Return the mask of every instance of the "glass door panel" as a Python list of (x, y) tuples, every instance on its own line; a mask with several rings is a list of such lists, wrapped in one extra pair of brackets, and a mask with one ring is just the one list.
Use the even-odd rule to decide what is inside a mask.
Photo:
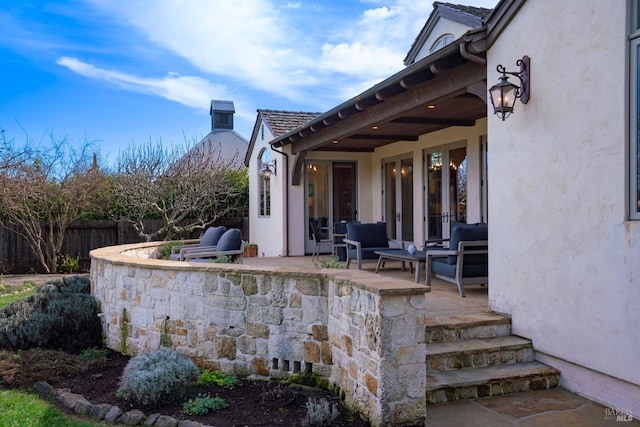
[(384, 198), (385, 210), (384, 221), (386, 222), (387, 230), (387, 236), (394, 239), (397, 234), (397, 226), (396, 219), (397, 207), (396, 203), (397, 197), (397, 187), (396, 170), (397, 172), (396, 162), (389, 162), (384, 164)]
[(455, 222), (466, 222), (467, 188), (467, 172), (466, 147), (449, 150), (449, 172), (450, 176), (449, 183), (449, 222), (451, 225)]
[(442, 183), (443, 179), (442, 172), (442, 166), (443, 152), (433, 152), (426, 155), (427, 169), (427, 240), (443, 239), (443, 233), (442, 226), (443, 224), (443, 210)]
[(311, 223), (315, 222), (319, 229), (326, 228), (329, 223), (329, 165), (325, 163), (311, 162), (307, 166), (307, 208), (308, 220), (307, 233), (308, 249), (310, 243), (313, 250), (313, 238), (311, 228)]
[(307, 237), (305, 245), (305, 252), (311, 253), (315, 245), (312, 234), (311, 223), (317, 224), (322, 239), (331, 238), (334, 222), (347, 221), (353, 221), (357, 220), (356, 167), (356, 162), (307, 161), (306, 166), (306, 191), (305, 195), (306, 203)]
[(386, 161), (383, 165), (384, 181), (384, 220), (387, 225), (387, 234), (390, 239), (409, 241), (413, 241), (413, 160), (410, 158)]
[(332, 166), (333, 170), (332, 174), (333, 206), (333, 215), (331, 223), (345, 221), (355, 221), (357, 213), (355, 208), (356, 204), (356, 182), (355, 163), (335, 162)]
[(413, 241), (413, 217), (414, 213), (413, 204), (413, 159), (404, 159), (399, 163), (401, 164), (400, 171), (401, 196), (399, 202), (401, 206), (401, 225), (400, 239), (404, 241)]
[(427, 240), (446, 239), (450, 237), (450, 230), (454, 222), (466, 222), (467, 214), (467, 164), (466, 147), (457, 147), (455, 148), (447, 148), (427, 153), (426, 160), (427, 192), (426, 196), (427, 210)]

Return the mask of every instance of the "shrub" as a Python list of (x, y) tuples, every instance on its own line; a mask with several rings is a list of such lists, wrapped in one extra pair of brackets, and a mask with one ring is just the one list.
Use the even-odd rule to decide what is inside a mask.
[(235, 386), (238, 380), (236, 375), (227, 375), (219, 371), (209, 371), (207, 370), (202, 373), (198, 379), (197, 384), (200, 385), (206, 385), (214, 383), (219, 386), (231, 389)]
[(188, 386), (198, 378), (199, 372), (195, 364), (189, 359), (184, 358), (180, 352), (171, 350), (167, 348), (163, 348), (157, 351), (144, 355), (140, 355), (131, 359), (125, 368), (121, 378), (120, 387), (117, 392), (119, 396), (132, 400), (142, 405), (148, 405), (166, 402), (175, 399), (180, 399), (184, 397)]
[(239, 259), (234, 256), (226, 255), (219, 255), (210, 262), (215, 263), (234, 264), (238, 264), (240, 263)]
[(337, 257), (333, 256), (330, 259), (326, 260), (320, 260), (319, 262), (315, 263), (316, 267), (322, 268), (333, 269), (344, 269), (346, 268), (345, 264), (341, 263), (338, 259)]
[(175, 245), (176, 246), (183, 244), (179, 241), (170, 241), (166, 243), (165, 243), (159, 248), (158, 255), (160, 259), (163, 259), (168, 260), (170, 257), (172, 249)]
[(78, 272), (80, 269), (80, 260), (79, 256), (74, 258), (67, 254), (59, 255), (57, 266), (58, 270), (62, 272), (71, 273)]
[(209, 394), (202, 395), (200, 394), (197, 398), (191, 399), (183, 405), (183, 412), (189, 415), (205, 415), (210, 412), (226, 408), (230, 405), (221, 398), (217, 396), (212, 398)]
[(82, 351), (79, 357), (81, 361), (90, 361), (95, 360), (106, 359), (110, 351), (105, 348), (101, 348), (93, 347), (94, 348), (89, 348)]
[(90, 287), (88, 278), (71, 278), (65, 281), (60, 280), (48, 282), (36, 293), (15, 301), (0, 310), (0, 347), (13, 350), (34, 348), (38, 347), (42, 348), (59, 349), (76, 352), (86, 348), (101, 346), (102, 332), (100, 322), (97, 316), (97, 301), (87, 293)]
[(59, 279), (54, 279), (47, 282), (36, 291), (40, 293), (55, 292), (66, 294), (90, 294), (91, 288), (91, 282), (86, 276), (70, 276)]
[(325, 398), (315, 399), (317, 398), (309, 398), (306, 404), (307, 409), (307, 413), (302, 423), (305, 426), (323, 426), (330, 425), (339, 415), (339, 411), (336, 403), (331, 403)]

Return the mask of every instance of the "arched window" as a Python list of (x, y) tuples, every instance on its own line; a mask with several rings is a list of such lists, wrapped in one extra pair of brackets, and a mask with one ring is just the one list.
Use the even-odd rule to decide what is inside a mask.
[(257, 160), (258, 165), (257, 172), (258, 170), (259, 193), (259, 207), (260, 205), (259, 214), (261, 216), (270, 216), (270, 187), (271, 181), (269, 177), (260, 172), (268, 165), (271, 163), (270, 150), (267, 148), (263, 148), (259, 153)]
[(454, 35), (452, 34), (445, 34), (441, 36), (433, 43), (433, 44), (429, 52), (432, 53), (438, 50), (451, 43), (454, 39)]

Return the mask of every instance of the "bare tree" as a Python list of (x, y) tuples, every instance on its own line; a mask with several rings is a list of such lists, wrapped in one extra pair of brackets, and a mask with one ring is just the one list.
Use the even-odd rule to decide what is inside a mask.
[(11, 224), (19, 225), (17, 232), (25, 238), (45, 272), (54, 273), (57, 269), (57, 259), (62, 247), (66, 230), (73, 221), (80, 219), (87, 210), (95, 210), (94, 206), (100, 201), (94, 196), (98, 193), (104, 193), (103, 189), (106, 184), (106, 177), (99, 168), (96, 155), (88, 154), (92, 143), (85, 141), (78, 150), (65, 138), (58, 138), (52, 133), (48, 134), (38, 146), (34, 146), (27, 137), (23, 145), (18, 146), (13, 139), (8, 140), (2, 132), (0, 152), (0, 224), (6, 228)]
[[(120, 210), (118, 219), (130, 223), (141, 238), (147, 241), (158, 240), (170, 240), (181, 234), (190, 233), (195, 230), (202, 230), (226, 214), (240, 203), (246, 189), (238, 182), (246, 181), (246, 170), (237, 168), (235, 160), (223, 159), (220, 155), (220, 149), (209, 152), (201, 152), (189, 151), (187, 146), (167, 148), (159, 141), (155, 144), (150, 141), (138, 146), (132, 144), (119, 155), (116, 175), (114, 185), (116, 199)], [(148, 229), (145, 220), (149, 218), (162, 218), (162, 227), (155, 229)]]

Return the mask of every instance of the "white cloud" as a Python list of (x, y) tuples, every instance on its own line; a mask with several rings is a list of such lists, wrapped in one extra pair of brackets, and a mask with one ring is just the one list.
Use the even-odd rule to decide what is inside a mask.
[(214, 84), (200, 77), (188, 76), (178, 76), (174, 73), (169, 73), (166, 77), (158, 78), (149, 78), (102, 69), (70, 57), (61, 57), (56, 62), (60, 65), (86, 77), (109, 82), (124, 88), (144, 93), (153, 94), (179, 103), (187, 106), (202, 109), (208, 106), (212, 97), (222, 99), (234, 99), (224, 86)]
[(354, 26), (346, 31), (343, 42), (333, 44), (325, 43), (322, 48), (322, 67), (326, 69), (337, 69), (341, 72), (363, 80), (380, 79), (400, 70), (403, 66), (402, 62), (413, 40), (424, 24), (432, 8), (429, 2), (416, 2), (409, 0), (398, 0), (386, 6), (369, 9), (363, 12)]
[[(291, 101), (302, 101), (314, 95), (324, 98), (319, 102), (341, 102), (344, 94), (371, 82), (377, 82), (402, 69), (405, 55), (432, 10), (432, 2), (418, 2), (414, 0), (362, 1), (360, 5), (369, 4), (370, 9), (360, 8), (360, 15), (329, 15), (329, 3), (340, 11), (342, 3), (307, 2), (291, 1), (282, 4), (274, 0), (244, 0), (240, 2), (201, 0), (120, 0), (85, 0), (115, 21), (131, 27), (148, 41), (186, 60), (201, 72), (201, 77), (167, 77), (159, 79), (142, 79), (147, 83), (135, 85), (151, 92), (153, 88), (169, 100), (173, 97), (185, 104), (197, 99), (196, 94), (182, 95), (172, 88), (179, 84), (189, 88), (215, 86), (205, 79), (216, 79), (232, 85), (263, 91)], [(210, 99), (210, 92), (201, 97)], [(359, 10), (351, 4), (349, 10)], [(128, 79), (118, 79), (120, 85)], [(157, 87), (149, 82), (160, 82)]]

